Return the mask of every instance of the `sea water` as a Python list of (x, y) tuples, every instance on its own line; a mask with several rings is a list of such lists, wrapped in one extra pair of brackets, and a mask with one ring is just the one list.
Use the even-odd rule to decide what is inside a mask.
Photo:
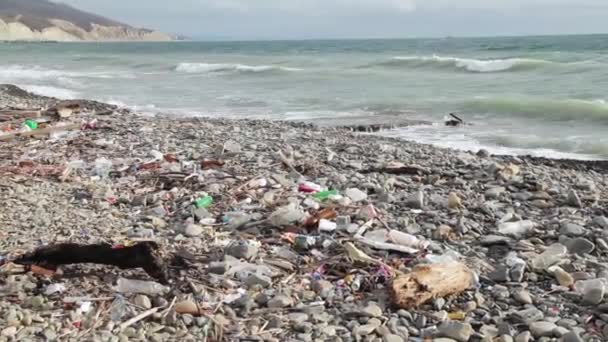
[[(90, 98), (133, 108), (141, 112), (165, 112), (178, 115), (311, 121), (320, 124), (348, 124), (355, 118), (372, 123), (386, 123), (421, 120), (433, 123), (398, 128), (377, 133), (441, 146), (474, 151), (482, 147), (494, 153), (539, 155), (560, 158), (603, 159), (608, 157), (608, 35), (530, 37), (414, 39), (404, 40), (345, 40), (234, 42), (111, 43), (0, 43), (0, 83), (13, 83), (33, 92), (61, 98)], [(458, 128), (445, 127), (442, 122), (449, 112), (455, 112), (471, 125)]]

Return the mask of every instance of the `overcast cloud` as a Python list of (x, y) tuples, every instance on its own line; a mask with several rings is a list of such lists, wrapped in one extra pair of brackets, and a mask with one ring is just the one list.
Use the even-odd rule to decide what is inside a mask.
[(481, 36), (504, 35), (591, 33), (608, 32), (608, 1), (604, 0), (177, 0), (170, 2), (163, 0), (62, 0), (68, 4), (137, 26), (159, 29), (171, 33), (177, 33), (200, 39), (276, 39), (418, 37), (441, 36)]

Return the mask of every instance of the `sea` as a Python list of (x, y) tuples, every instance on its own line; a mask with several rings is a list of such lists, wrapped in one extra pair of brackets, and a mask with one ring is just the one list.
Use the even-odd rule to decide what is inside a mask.
[[(32, 92), (66, 99), (79, 98), (94, 99), (132, 108), (143, 113), (165, 112), (175, 115), (305, 121), (320, 124), (350, 124), (354, 119), (386, 124), (420, 120), (427, 123), (395, 128), (373, 133), (462, 150), (478, 151), (481, 147), (495, 154), (528, 155), (576, 159), (607, 159), (608, 153), (608, 35), (534, 36), (526, 37), (357, 40), (131, 43), (0, 43), (0, 83), (16, 84)], [(443, 123), (448, 113), (455, 113), (469, 124), (459, 127), (446, 127)]]

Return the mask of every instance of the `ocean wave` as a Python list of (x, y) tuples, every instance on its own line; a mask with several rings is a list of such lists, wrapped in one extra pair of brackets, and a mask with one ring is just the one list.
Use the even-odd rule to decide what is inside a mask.
[(376, 63), (376, 65), (395, 67), (422, 68), (452, 68), (458, 70), (474, 73), (490, 73), (536, 69), (547, 66), (555, 65), (559, 65), (560, 63), (540, 59), (518, 58), (494, 59), (485, 60), (453, 57), (435, 56), (400, 56), (394, 57), (387, 61)]
[(135, 76), (131, 74), (117, 71), (73, 71), (67, 70), (49, 69), (38, 66), (10, 65), (0, 66), (0, 79), (4, 82), (9, 82), (15, 80), (45, 80), (49, 79), (54, 80), (61, 78), (66, 81), (69, 78), (98, 78), (105, 79), (118, 78), (120, 79), (135, 78)]
[(38, 85), (20, 85), (20, 87), (32, 93), (44, 96), (52, 97), (64, 100), (71, 99), (75, 99), (80, 96), (80, 93), (76, 91), (64, 88), (50, 86)]
[(561, 137), (555, 138), (543, 137), (532, 135), (528, 136), (514, 135), (501, 135), (488, 138), (487, 142), (498, 146), (524, 150), (549, 151), (560, 151), (565, 153), (576, 154), (587, 157), (594, 156), (608, 157), (608, 140), (591, 142), (586, 139), (582, 139), (575, 137)]
[(228, 63), (180, 63), (175, 69), (175, 71), (187, 73), (203, 73), (226, 72), (260, 73), (281, 71), (288, 72), (300, 71), (302, 69), (270, 65), (257, 65), (253, 66), (249, 65)]
[(461, 106), (461, 110), (467, 112), (518, 115), (527, 117), (566, 121), (573, 120), (590, 120), (604, 122), (608, 122), (608, 103), (602, 99), (592, 100), (570, 99), (548, 99), (526, 98), (516, 98), (480, 97), (467, 101)]

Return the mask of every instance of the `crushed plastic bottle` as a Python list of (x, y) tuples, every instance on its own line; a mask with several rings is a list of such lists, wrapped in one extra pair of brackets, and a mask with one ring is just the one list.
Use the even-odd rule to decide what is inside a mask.
[(410, 234), (395, 230), (389, 230), (388, 235), (389, 241), (404, 246), (417, 248), (422, 249), (427, 249), (431, 243), (428, 241), (424, 241), (419, 239), (415, 236)]
[(336, 223), (325, 219), (321, 219), (319, 222), (318, 229), (319, 227), (319, 231), (326, 232), (332, 232), (336, 230), (337, 229), (337, 225)]
[(337, 190), (328, 190), (324, 191), (321, 191), (314, 194), (313, 197), (317, 199), (322, 201), (330, 199), (331, 196), (335, 196), (339, 195), (339, 194)]
[(26, 126), (31, 130), (35, 130), (38, 129), (38, 122), (37, 122), (33, 120), (29, 119), (25, 121), (24, 124)]
[(128, 304), (124, 297), (119, 295), (114, 300), (111, 305), (110, 310), (110, 317), (113, 322), (119, 322), (123, 320), (123, 317), (125, 317), (129, 308), (127, 306)]
[(246, 224), (252, 220), (252, 216), (243, 212), (227, 212), (229, 213), (225, 213), (222, 219), (223, 222), (228, 225), (228, 228), (232, 229), (236, 229)]
[(195, 201), (195, 206), (198, 208), (207, 208), (211, 206), (214, 202), (214, 201), (213, 197), (209, 196), (205, 196), (205, 197), (200, 198)]
[(153, 296), (163, 294), (169, 291), (168, 287), (164, 286), (159, 283), (151, 281), (145, 281), (135, 280), (123, 278), (119, 278), (117, 284), (117, 291), (121, 293), (133, 293), (144, 294)]
[(82, 160), (71, 160), (73, 161), (69, 161), (67, 165), (71, 170), (77, 170), (84, 169), (86, 165), (86, 163)]
[(298, 187), (298, 191), (308, 193), (317, 193), (321, 191), (323, 189), (320, 185), (310, 182), (305, 181), (300, 183)]
[(103, 157), (102, 157), (95, 160), (95, 174), (100, 177), (103, 178), (108, 178), (111, 170), (112, 168), (112, 161), (109, 160)]

